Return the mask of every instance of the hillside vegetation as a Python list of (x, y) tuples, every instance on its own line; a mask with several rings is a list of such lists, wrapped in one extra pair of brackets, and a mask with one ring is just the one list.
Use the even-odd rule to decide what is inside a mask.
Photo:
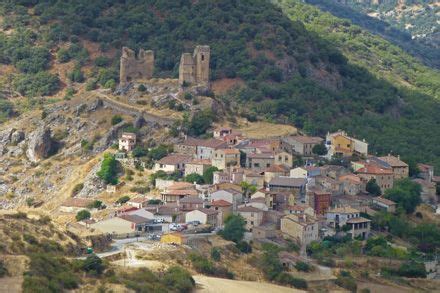
[[(437, 126), (439, 122), (440, 73), (423, 66), (397, 47), (354, 26), (348, 20), (341, 20), (298, 1), (279, 1), (275, 3), (263, 0), (243, 1), (222, 0), (180, 1), (146, 1), (134, 0), (122, 2), (100, 0), (91, 2), (82, 0), (71, 2), (49, 0), (41, 1), (22, 0), (13, 4), (2, 3), (3, 27), (5, 31), (0, 37), (0, 47), (7, 53), (0, 62), (14, 66), (9, 85), (22, 94), (29, 96), (50, 94), (58, 90), (61, 85), (53, 69), (53, 63), (74, 62), (74, 69), (67, 75), (71, 84), (87, 81), (87, 87), (92, 88), (98, 85), (113, 88), (118, 81), (118, 58), (108, 58), (108, 53), (123, 46), (155, 50), (157, 77), (176, 77), (181, 52), (190, 52), (197, 43), (211, 45), (212, 80), (233, 79), (242, 81), (225, 94), (217, 97), (233, 110), (228, 113), (231, 119), (238, 114), (252, 120), (257, 118), (294, 124), (310, 134), (322, 135), (331, 129), (344, 128), (359, 137), (369, 139), (374, 152), (385, 153), (392, 151), (402, 154), (404, 158), (436, 163), (440, 168), (440, 131)], [(90, 56), (85, 48), (85, 41), (99, 45), (101, 56)], [(86, 74), (84, 66), (92, 67)]]

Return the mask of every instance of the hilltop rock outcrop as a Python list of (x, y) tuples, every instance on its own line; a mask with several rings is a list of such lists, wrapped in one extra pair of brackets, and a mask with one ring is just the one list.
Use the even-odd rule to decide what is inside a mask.
[(51, 136), (51, 129), (43, 126), (31, 133), (29, 139), (26, 154), (28, 158), (31, 162), (37, 162), (41, 160), (49, 157), (54, 151), (56, 147), (56, 143)]

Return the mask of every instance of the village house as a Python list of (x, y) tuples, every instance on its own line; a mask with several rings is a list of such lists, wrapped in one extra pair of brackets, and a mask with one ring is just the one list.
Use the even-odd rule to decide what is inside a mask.
[(259, 226), (253, 227), (252, 235), (253, 239), (258, 240), (268, 239), (272, 239), (277, 237), (279, 232), (275, 224), (269, 223), (265, 223)]
[(311, 206), (303, 204), (294, 204), (296, 205), (291, 205), (287, 206), (284, 212), (286, 215), (290, 214), (301, 215), (306, 214), (311, 216), (315, 216), (315, 212), (313, 208)]
[(323, 139), (319, 137), (299, 136), (289, 136), (281, 139), (280, 145), (282, 149), (291, 154), (297, 154), (305, 157), (309, 157), (313, 156), (313, 150), (312, 152), (314, 146), (322, 143)]
[(347, 206), (343, 206), (345, 207), (337, 207), (330, 210), (326, 213), (327, 224), (333, 228), (337, 228), (337, 227), (341, 228), (346, 225), (348, 220), (354, 218), (359, 218), (360, 216), (360, 211), (351, 207)]
[(274, 201), (275, 193), (270, 191), (263, 188), (261, 188), (251, 195), (251, 199), (254, 199), (263, 198), (265, 201), (266, 206), (270, 209), (273, 209), (274, 205)]
[(187, 223), (197, 221), (201, 223), (202, 224), (213, 225), (211, 226), (217, 227), (217, 223), (218, 211), (212, 209), (200, 208), (186, 213), (185, 216), (185, 222)]
[(213, 133), (213, 137), (216, 138), (221, 138), (227, 135), (232, 134), (233, 131), (232, 128), (226, 127), (220, 127), (215, 129), (214, 129)]
[(187, 176), (194, 173), (199, 175), (203, 176), (204, 172), (211, 166), (211, 162), (210, 160), (202, 159), (194, 159), (187, 163), (186, 162), (185, 168), (184, 175)]
[(215, 171), (213, 174), (213, 184), (226, 183), (230, 182), (230, 177), (228, 172), (222, 171)]
[(228, 216), (232, 214), (233, 210), (233, 206), (230, 202), (223, 200), (214, 200), (208, 205), (210, 205), (210, 209), (212, 209), (218, 212), (218, 225), (222, 227), (225, 220)]
[(232, 189), (225, 189), (223, 190), (219, 190), (212, 192), (210, 197), (212, 201), (224, 200), (232, 204), (234, 209), (240, 204), (243, 202), (243, 193)]
[(135, 215), (125, 215), (127, 214), (116, 217), (114, 217), (103, 220), (90, 225), (90, 227), (101, 232), (105, 234), (113, 234), (122, 235), (137, 232), (143, 232), (148, 231), (148, 225), (152, 224), (152, 220)]
[(371, 220), (361, 217), (355, 217), (357, 218), (352, 218), (348, 219), (346, 223), (348, 227), (347, 232), (350, 236), (351, 235), (352, 239), (359, 237), (362, 239), (366, 239), (369, 237), (370, 233), (370, 224)]
[(400, 156), (395, 157), (389, 154), (386, 156), (378, 157), (378, 159), (384, 162), (385, 162), (392, 168), (395, 180), (396, 180), (409, 177), (409, 165), (401, 160), (400, 161)]
[(280, 165), (290, 168), (293, 166), (293, 157), (291, 154), (284, 151), (275, 151), (274, 154), (274, 165)]
[(174, 202), (174, 203), (183, 198), (187, 196), (188, 197), (198, 197), (198, 192), (195, 188), (193, 184), (185, 182), (176, 182), (161, 192), (162, 200), (162, 201), (167, 203)]
[(115, 193), (119, 191), (125, 184), (125, 183), (126, 182), (123, 181), (119, 182), (119, 183), (115, 185), (109, 184), (106, 185), (106, 192), (109, 193)]
[(234, 146), (241, 142), (243, 139), (243, 137), (241, 133), (236, 131), (231, 132), (233, 133), (224, 136), (218, 139), (220, 139), (224, 141), (229, 146)]
[(276, 177), (271, 180), (268, 184), (268, 187), (270, 191), (288, 191), (292, 192), (297, 195), (301, 195), (304, 194), (306, 185), (306, 179), (299, 178), (295, 178), (280, 176), (282, 177)]
[(268, 183), (269, 182), (275, 177), (286, 176), (288, 175), (289, 171), (287, 167), (283, 165), (274, 165), (264, 170), (264, 182)]
[(161, 171), (163, 171), (167, 173), (180, 172), (184, 173), (183, 172), (185, 169), (185, 165), (192, 160), (192, 158), (186, 155), (176, 154), (170, 154), (156, 162), (154, 168), (153, 167), (154, 172)]
[(343, 194), (350, 195), (357, 195), (361, 193), (361, 192), (365, 192), (365, 182), (362, 181), (360, 177), (354, 174), (348, 174), (339, 177), (339, 181), (342, 185)]
[(368, 143), (363, 140), (362, 141), (349, 136), (347, 134), (345, 131), (339, 131), (334, 133), (328, 133), (326, 137), (326, 145), (328, 149), (328, 154), (326, 155), (330, 158), (333, 156), (344, 156), (342, 157), (355, 155), (368, 156)]
[(215, 150), (219, 149), (223, 149), (227, 148), (227, 144), (224, 141), (216, 139), (209, 139), (205, 140), (201, 140), (197, 146), (197, 150), (196, 157), (199, 159), (207, 159), (211, 160), (213, 159)]
[(342, 166), (336, 165), (326, 165), (321, 167), (320, 168), (321, 173), (320, 177), (321, 176), (327, 177), (332, 179), (337, 180), (342, 176), (350, 173), (350, 171)]
[(372, 204), (377, 208), (384, 210), (390, 213), (394, 213), (396, 210), (396, 204), (395, 202), (390, 200), (383, 197), (374, 197), (372, 200)]
[(180, 211), (178, 206), (177, 205), (173, 203), (174, 204), (170, 204), (155, 206), (147, 207), (147, 211), (148, 210), (154, 214), (154, 219), (157, 220), (162, 220), (167, 223), (178, 222), (182, 222), (184, 219), (184, 214)]
[(290, 177), (295, 178), (308, 178), (318, 176), (321, 174), (321, 170), (319, 167), (311, 166), (307, 166), (303, 167), (298, 167), (290, 170), (289, 175)]
[(245, 219), (245, 224), (246, 222), (245, 228), (248, 232), (252, 232), (253, 228), (261, 225), (263, 221), (264, 212), (261, 210), (257, 208), (249, 206), (245, 206), (237, 209), (237, 213)]
[(94, 201), (93, 199), (85, 198), (69, 198), (64, 201), (60, 207), (60, 211), (65, 212), (71, 213), (76, 212), (83, 209), (87, 209)]
[(268, 207), (266, 204), (266, 202), (265, 198), (260, 197), (256, 197), (249, 199), (246, 204), (238, 206), (240, 207), (249, 206), (254, 207), (264, 211), (268, 211), (269, 208)]
[(360, 162), (364, 166), (354, 172), (366, 183), (372, 179), (375, 179), (383, 194), (387, 190), (393, 187), (394, 180), (394, 176), (393, 172), (391, 168), (384, 168), (375, 164), (364, 162), (366, 163)]
[(418, 175), (420, 177), (427, 181), (431, 182), (433, 180), (434, 174), (434, 167), (430, 165), (420, 163), (416, 165), (419, 172)]
[(135, 198), (131, 198), (128, 202), (127, 200), (127, 205), (129, 205), (135, 207), (139, 209), (146, 206), (148, 203), (149, 199), (145, 197), (133, 197)]
[(274, 163), (274, 154), (272, 153), (250, 153), (246, 158), (246, 167), (252, 171), (261, 172), (265, 169), (270, 167), (275, 164)]
[(342, 185), (341, 182), (330, 177), (324, 176), (317, 176), (313, 178), (312, 182), (314, 183), (309, 185), (312, 186), (318, 189), (330, 192), (334, 195), (338, 195), (343, 193), (342, 189)]
[(174, 144), (174, 150), (176, 153), (190, 156), (196, 158), (197, 152), (197, 147), (202, 141), (203, 140), (199, 139), (188, 137), (182, 142)]
[(212, 158), (212, 165), (216, 167), (221, 170), (223, 170), (227, 168), (228, 167), (236, 166), (240, 166), (240, 151), (236, 149), (216, 149)]
[(255, 186), (258, 188), (262, 188), (264, 185), (265, 180), (265, 176), (259, 173), (250, 171), (251, 172), (245, 172), (243, 176), (243, 181)]
[(313, 217), (309, 215), (305, 214), (297, 215), (299, 214), (292, 214), (284, 216), (281, 220), (281, 231), (283, 235), (296, 240), (302, 245), (306, 246), (312, 242), (319, 239), (319, 234), (318, 221)]
[(326, 191), (313, 189), (308, 192), (307, 191), (309, 205), (313, 208), (316, 215), (324, 215), (327, 211), (330, 208), (332, 199), (331, 198), (331, 193)]
[(190, 211), (201, 208), (204, 208), (204, 200), (198, 197), (185, 197), (183, 198), (178, 200), (177, 203), (179, 210), (184, 211)]
[(118, 142), (119, 148), (120, 151), (124, 151), (129, 152), (133, 150), (136, 144), (136, 134), (133, 133), (123, 132)]

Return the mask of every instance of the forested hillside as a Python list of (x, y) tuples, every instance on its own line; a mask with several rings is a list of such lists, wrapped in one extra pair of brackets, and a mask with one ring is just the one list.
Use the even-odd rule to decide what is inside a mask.
[[(143, 1), (138, 0), (116, 1), (105, 0), (89, 1), (24, 0), (1, 3), (3, 32), (0, 36), (0, 63), (15, 68), (0, 81), (6, 89), (12, 89), (26, 96), (50, 95), (62, 87), (53, 65), (73, 60), (76, 65), (68, 75), (71, 82), (86, 82), (91, 89), (97, 84), (104, 87), (113, 87), (118, 81), (118, 56), (109, 59), (108, 52), (119, 52), (122, 46), (155, 50), (156, 76), (177, 76), (177, 67), (181, 52), (191, 51), (196, 44), (211, 45), (212, 80), (229, 79), (242, 82), (226, 94), (217, 97), (232, 107), (231, 115), (240, 115), (253, 119), (257, 118), (292, 123), (311, 134), (323, 135), (329, 130), (344, 128), (359, 137), (368, 138), (374, 151), (385, 153), (392, 151), (402, 154), (405, 158), (436, 163), (440, 168), (440, 102), (440, 73), (424, 66), (397, 47), (354, 26), (348, 21), (335, 18), (299, 1), (285, 1), (273, 2), (257, 0)], [(98, 44), (102, 56), (90, 56), (84, 42)], [(82, 68), (86, 65), (93, 68), (86, 73)]]

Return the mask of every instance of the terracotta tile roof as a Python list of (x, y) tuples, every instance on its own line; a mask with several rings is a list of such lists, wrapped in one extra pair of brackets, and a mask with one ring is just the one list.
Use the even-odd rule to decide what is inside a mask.
[(266, 203), (266, 202), (265, 198), (261, 197), (256, 197), (252, 198), (248, 201), (251, 203)]
[(194, 184), (193, 183), (185, 182), (175, 182), (166, 189), (171, 190), (175, 190), (188, 189), (192, 189), (194, 188)]
[(360, 177), (356, 175), (352, 174), (350, 174), (346, 175), (340, 176), (339, 181), (349, 181), (355, 184), (361, 184), (362, 182)]
[(136, 139), (136, 134), (134, 133), (127, 132), (123, 132), (121, 136), (123, 138)]
[(163, 192), (163, 194), (167, 195), (171, 195), (188, 196), (198, 196), (198, 192), (196, 190), (192, 189), (179, 189), (177, 190), (168, 190)]
[(185, 197), (181, 199), (180, 198), (179, 203), (186, 203), (199, 204), (203, 204), (204, 200), (198, 197)]
[(419, 178), (415, 178), (417, 179), (412, 179), (412, 181), (417, 183), (419, 184), (423, 187), (429, 188), (433, 188), (435, 187), (435, 183)]
[(337, 207), (332, 209), (327, 212), (332, 213), (349, 214), (357, 213), (360, 213), (360, 211), (351, 207), (347, 206), (342, 206), (344, 207)]
[(422, 172), (427, 172), (434, 167), (432, 166), (427, 164), (419, 163), (417, 165), (418, 169)]
[(301, 178), (281, 177), (275, 177), (269, 182), (269, 186), (273, 186), (273, 185), (277, 186), (296, 187), (300, 187), (305, 185), (306, 183), (306, 179)]
[(189, 162), (186, 164), (202, 165), (211, 165), (211, 160), (207, 159), (194, 159)]
[(136, 215), (122, 215), (118, 217), (121, 218), (130, 222), (137, 224), (139, 224), (151, 221), (152, 220)]
[(390, 206), (392, 205), (396, 205), (396, 203), (395, 202), (390, 200), (383, 197), (376, 197), (372, 199), (374, 200), (372, 201), (377, 201)]
[(272, 166), (264, 170), (266, 171), (264, 172), (284, 173), (285, 173), (289, 170), (288, 169), (286, 166), (282, 165), (272, 165)]
[(273, 159), (274, 157), (273, 153), (271, 152), (269, 153), (252, 153), (248, 155), (248, 158), (257, 159)]
[(170, 154), (163, 158), (158, 161), (158, 163), (165, 165), (173, 165), (190, 162), (192, 160), (191, 156), (184, 155), (180, 154)]
[(218, 211), (211, 209), (204, 208), (200, 208), (196, 210), (199, 211), (207, 215), (219, 214), (218, 213)]
[(347, 223), (358, 223), (371, 222), (371, 220), (361, 217), (356, 217), (358, 218), (352, 218), (347, 220)]
[(257, 208), (250, 206), (243, 206), (245, 207), (238, 208), (237, 211), (240, 212), (263, 212), (263, 211)]
[(296, 211), (300, 211), (304, 212), (306, 208), (308, 208), (311, 206), (305, 205), (296, 204), (294, 205), (288, 206), (287, 209), (290, 210)]
[(127, 202), (136, 203), (143, 203), (148, 201), (148, 199), (144, 197), (136, 197), (131, 199)]
[(87, 198), (69, 198), (63, 202), (62, 206), (68, 207), (72, 207), (85, 208), (89, 205), (94, 202), (94, 200)]
[(382, 168), (376, 165), (372, 164), (365, 164), (364, 167), (357, 170), (356, 173), (367, 174), (387, 175), (393, 175), (393, 173), (392, 169), (388, 169)]
[(229, 201), (221, 200), (216, 200), (211, 202), (211, 206), (218, 207), (227, 207), (232, 206), (232, 203), (227, 202)]
[(378, 159), (379, 159), (386, 162), (387, 163), (391, 166), (394, 167), (408, 167), (408, 164), (404, 163), (406, 162), (401, 161), (399, 157), (391, 156), (393, 155), (390, 155), (386, 156), (378, 157)]
[(138, 208), (131, 206), (124, 206), (120, 208), (116, 211), (119, 213), (126, 213), (132, 211), (138, 210)]
[(237, 149), (219, 149), (216, 151), (222, 152), (227, 155), (232, 154), (240, 154), (240, 151)]

